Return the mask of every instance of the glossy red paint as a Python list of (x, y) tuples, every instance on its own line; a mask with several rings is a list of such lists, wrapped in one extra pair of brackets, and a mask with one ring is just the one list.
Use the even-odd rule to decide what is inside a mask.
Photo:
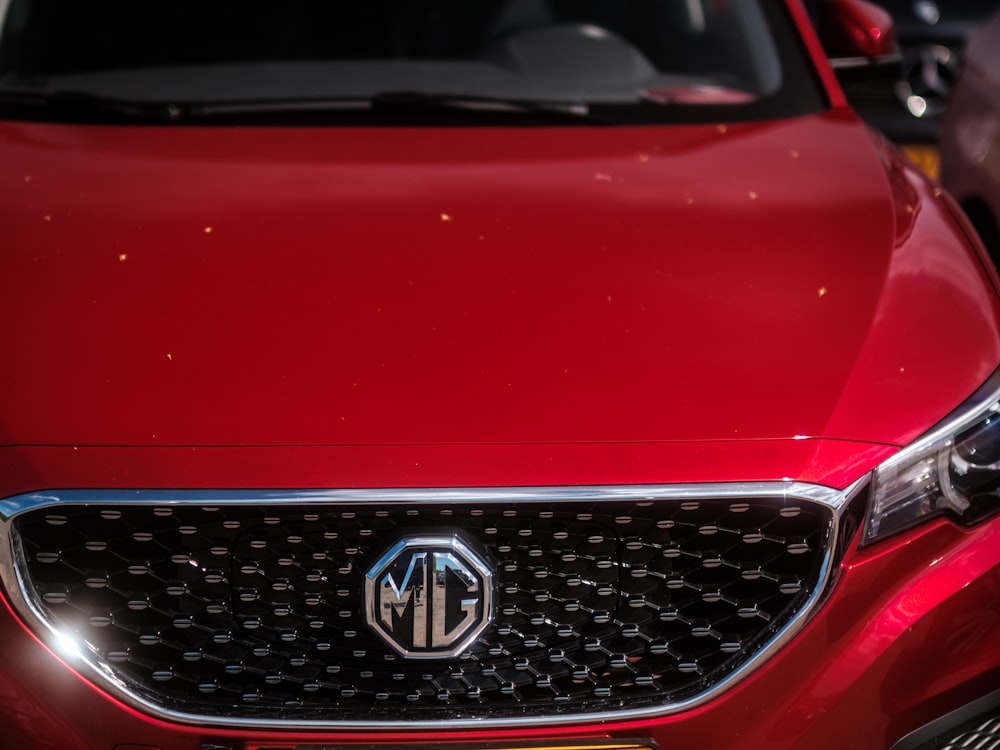
[[(317, 130), (113, 128), (4, 123), (0, 128), (5, 200), (0, 211), (8, 239), (0, 270), (0, 315), (19, 324), (4, 329), (0, 343), (8, 364), (0, 373), (1, 443), (36, 445), (351, 445), (642, 442), (786, 439), (801, 436), (904, 445), (974, 390), (998, 363), (996, 298), (978, 261), (941, 249), (961, 240), (950, 217), (924, 185), (889, 153), (877, 154), (866, 131), (846, 116), (822, 116), (770, 124), (608, 129), (417, 130), (402, 139), (394, 129)], [(937, 342), (944, 340), (961, 369), (941, 370)]]
[[(421, 745), (431, 741), (482, 741), (504, 739), (553, 743), (582, 737), (653, 738), (663, 747), (733, 748), (842, 747), (877, 750), (936, 716), (960, 706), (971, 688), (989, 692), (1000, 678), (996, 668), (1000, 621), (1000, 523), (999, 519), (973, 533), (962, 533), (946, 522), (935, 523), (901, 540), (847, 556), (839, 581), (822, 614), (800, 636), (752, 676), (707, 706), (660, 720), (526, 731), (463, 731), (460, 737), (445, 732), (339, 733), (335, 734), (242, 732), (164, 725), (111, 700), (79, 679), (18, 625), (9, 610), (0, 611), (0, 633), (8, 655), (0, 666), (1, 726), (23, 732), (18, 746), (82, 750), (138, 741), (178, 750), (198, 750), (205, 741), (228, 747), (295, 747), (299, 742), (323, 745), (379, 742)], [(14, 709), (28, 721), (12, 723)], [(949, 664), (947, 671), (933, 668), (937, 662)]]

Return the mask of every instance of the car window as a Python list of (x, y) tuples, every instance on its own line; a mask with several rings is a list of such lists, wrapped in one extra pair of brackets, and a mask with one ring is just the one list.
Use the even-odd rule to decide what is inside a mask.
[[(227, 0), (152, 0), (140, 3), (117, 0), (66, 3), (53, 0), (10, 0), (0, 40), (0, 82), (6, 90), (84, 93), (121, 100), (179, 104), (257, 104), (253, 107), (225, 109), (226, 115), (272, 115), (294, 103), (340, 103), (346, 112), (354, 101), (367, 112), (376, 101), (383, 111), (412, 113), (418, 101), (426, 112), (440, 113), (445, 104), (461, 101), (467, 112), (476, 103), (531, 102), (600, 110), (623, 122), (680, 117), (715, 119), (722, 109), (729, 117), (748, 118), (790, 114), (820, 108), (822, 100), (783, 8), (770, 0), (409, 0), (238, 2)], [(319, 107), (328, 118), (334, 107)]]

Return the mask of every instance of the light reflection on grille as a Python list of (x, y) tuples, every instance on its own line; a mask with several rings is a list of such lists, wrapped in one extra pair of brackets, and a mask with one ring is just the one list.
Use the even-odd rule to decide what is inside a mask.
[[(355, 720), (538, 716), (652, 706), (702, 693), (746, 661), (803, 606), (819, 582), (831, 516), (827, 508), (808, 502), (750, 498), (634, 502), (345, 505), (70, 506), (36, 510), (15, 518), (31, 598), (52, 625), (85, 641), (118, 678), (142, 686), (143, 698), (168, 709), (207, 715)], [(403, 535), (458, 530), (494, 569), (494, 620), (466, 654), (449, 660), (415, 662), (399, 656), (370, 631), (363, 618), (362, 576), (379, 554)]]

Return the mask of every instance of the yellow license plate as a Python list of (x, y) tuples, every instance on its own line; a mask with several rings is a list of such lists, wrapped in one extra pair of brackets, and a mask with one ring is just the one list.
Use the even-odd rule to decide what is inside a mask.
[(900, 147), (906, 156), (927, 175), (936, 180), (939, 176), (940, 155), (939, 150), (936, 146), (921, 144), (906, 144)]

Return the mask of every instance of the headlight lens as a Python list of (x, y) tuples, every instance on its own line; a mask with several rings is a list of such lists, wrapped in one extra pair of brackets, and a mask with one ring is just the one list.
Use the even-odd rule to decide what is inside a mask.
[(1000, 376), (995, 375), (983, 388), (942, 424), (880, 466), (875, 472), (872, 498), (866, 522), (863, 543), (870, 543), (903, 530), (934, 516), (947, 513), (963, 524), (973, 524), (1000, 509)]

